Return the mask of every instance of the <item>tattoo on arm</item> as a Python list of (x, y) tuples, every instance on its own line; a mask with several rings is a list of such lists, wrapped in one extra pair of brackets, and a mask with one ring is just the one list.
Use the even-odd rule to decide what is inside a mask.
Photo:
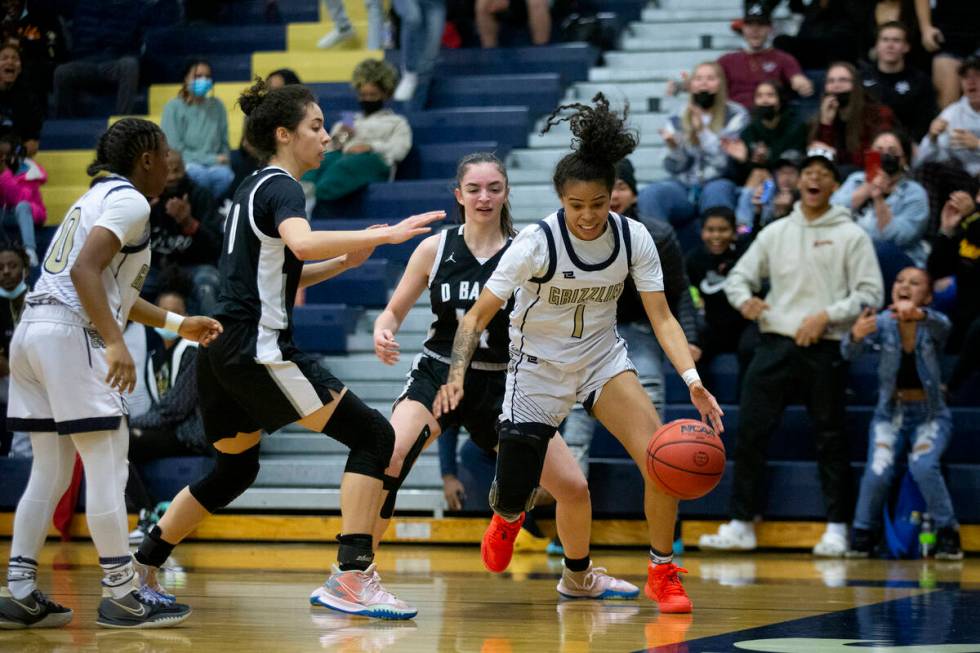
[(449, 382), (462, 382), (467, 367), (473, 355), (479, 344), (480, 332), (473, 329), (464, 323), (460, 325), (455, 336), (453, 344), (450, 367), (448, 378)]

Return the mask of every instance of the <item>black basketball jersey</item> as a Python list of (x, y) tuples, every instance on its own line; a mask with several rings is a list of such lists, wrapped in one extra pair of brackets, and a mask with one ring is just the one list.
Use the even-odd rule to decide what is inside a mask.
[[(431, 325), (422, 350), (428, 355), (444, 362), (449, 362), (459, 319), (472, 307), (503, 254), (511, 243), (511, 239), (492, 257), (482, 264), (474, 257), (465, 242), (463, 235), (465, 225), (449, 227), (441, 232), (437, 253), (429, 278), (430, 303), (435, 319)], [(480, 343), (473, 356), (471, 365), (476, 369), (490, 365), (495, 369), (505, 369), (509, 358), (508, 350), (509, 342), (509, 316), (512, 300), (494, 316), (480, 339)]]
[(303, 266), (279, 236), (278, 227), (286, 219), (300, 217), (306, 219), (305, 200), (302, 186), (283, 168), (269, 166), (258, 171), (244, 180), (234, 194), (232, 207), (226, 220), (222, 249), (219, 264), (220, 282), (216, 315), (256, 323), (270, 330), (285, 331), (290, 327), (293, 306)]

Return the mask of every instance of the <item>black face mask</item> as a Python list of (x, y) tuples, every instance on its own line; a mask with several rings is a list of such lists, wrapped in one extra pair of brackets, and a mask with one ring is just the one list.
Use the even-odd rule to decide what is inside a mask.
[(894, 176), (902, 170), (901, 159), (893, 154), (886, 153), (881, 155), (880, 162), (881, 170), (886, 174), (890, 176)]
[(776, 106), (772, 105), (764, 106), (755, 106), (754, 112), (757, 119), (762, 120), (771, 120), (778, 115), (778, 110)]
[(845, 109), (849, 104), (851, 97), (851, 92), (849, 91), (847, 92), (837, 93), (836, 96), (838, 100), (840, 110), (841, 109)]
[(372, 114), (382, 109), (384, 104), (383, 100), (374, 100), (368, 101), (364, 100), (360, 100), (359, 105), (364, 115), (367, 116)]
[(706, 110), (711, 108), (715, 102), (716, 94), (708, 91), (700, 91), (693, 94), (692, 98), (694, 103), (701, 108)]

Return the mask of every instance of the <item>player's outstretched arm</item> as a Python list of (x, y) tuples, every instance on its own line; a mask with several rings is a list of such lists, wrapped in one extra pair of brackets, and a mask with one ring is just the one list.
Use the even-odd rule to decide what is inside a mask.
[(434, 211), (408, 217), (392, 226), (354, 231), (314, 231), (307, 220), (301, 217), (289, 218), (280, 223), (278, 230), (282, 239), (297, 258), (304, 261), (320, 261), (337, 257), (352, 252), (385, 244), (398, 244), (420, 235), (431, 232), (430, 224), (445, 218), (445, 211)]
[(447, 381), (440, 389), (433, 406), (433, 414), (436, 418), (455, 409), (463, 396), (464, 379), (466, 370), (479, 343), (480, 337), (493, 317), (503, 306), (505, 302), (488, 289), (484, 288), (477, 300), (459, 323), (454, 340), (450, 365)]
[(703, 421), (708, 422), (719, 435), (724, 429), (721, 418), (724, 414), (714, 397), (702, 384), (696, 370), (686, 338), (680, 325), (672, 314), (663, 292), (639, 292), (646, 313), (659, 343), (675, 368), (688, 384), (692, 403), (698, 410)]
[(215, 319), (205, 316), (181, 316), (165, 310), (149, 302), (142, 298), (138, 298), (130, 311), (129, 318), (135, 321), (148, 326), (169, 328), (185, 339), (197, 342), (203, 346), (207, 346), (217, 338), (223, 331), (222, 325)]
[[(360, 266), (370, 257), (374, 250), (374, 246), (370, 246), (324, 261), (304, 265), (300, 276), (299, 288), (305, 288), (337, 276), (346, 271)], [(389, 225), (383, 224), (369, 226), (368, 229), (381, 229)]]
[(385, 364), (392, 365), (398, 361), (400, 346), (394, 338), (406, 316), (427, 286), (429, 282), (428, 276), (434, 262), (439, 242), (439, 235), (434, 235), (422, 241), (413, 253), (399, 282), (386, 307), (375, 321), (373, 334), (375, 355)]

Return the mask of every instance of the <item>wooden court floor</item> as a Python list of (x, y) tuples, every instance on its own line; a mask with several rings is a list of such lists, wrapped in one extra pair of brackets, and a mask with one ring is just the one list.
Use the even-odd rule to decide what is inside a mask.
[[(975, 558), (958, 563), (816, 560), (807, 554), (685, 555), (681, 563), (690, 571), (685, 584), (696, 605), (694, 615), (661, 615), (646, 598), (627, 602), (559, 601), (555, 588), (562, 564), (542, 553), (517, 553), (508, 574), (496, 577), (482, 570), (478, 547), (386, 546), (379, 555), (379, 568), (386, 586), (421, 610), (417, 619), (407, 622), (383, 622), (347, 617), (309, 606), (307, 596), (321, 581), (337, 550), (334, 545), (212, 543), (188, 543), (177, 550), (165, 583), (195, 609), (191, 617), (178, 628), (148, 631), (104, 631), (93, 625), (100, 587), (95, 552), (89, 541), (66, 544), (49, 541), (41, 557), (41, 584), (54, 598), (75, 610), (74, 621), (65, 629), (41, 631), (0, 631), (0, 652), (92, 651), (150, 653), (197, 651), (270, 652), (312, 651), (365, 652), (396, 651), (452, 651), (482, 653), (567, 653), (635, 651), (681, 652), (760, 651), (795, 653), (980, 653), (980, 561)], [(604, 549), (593, 552), (596, 563), (642, 587), (646, 575), (643, 550)], [(10, 540), (0, 541), (0, 556), (6, 561)], [(878, 647), (853, 647), (848, 642), (878, 642)]]

